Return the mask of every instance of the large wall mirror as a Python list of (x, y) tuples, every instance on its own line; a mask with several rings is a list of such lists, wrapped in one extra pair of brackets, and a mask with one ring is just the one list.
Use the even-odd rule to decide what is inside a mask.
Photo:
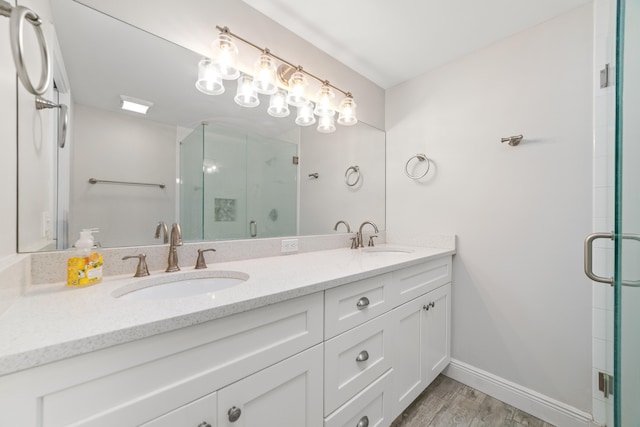
[[(365, 220), (374, 220), (382, 230), (385, 224), (385, 132), (361, 122), (329, 134), (318, 133), (314, 127), (295, 126), (295, 108), (288, 118), (273, 118), (266, 113), (267, 96), (261, 95), (261, 106), (247, 109), (235, 104), (236, 82), (228, 82), (225, 94), (207, 97), (195, 88), (200, 55), (72, 0), (49, 0), (54, 29), (49, 30), (55, 83), (44, 96), (49, 102), (68, 105), (68, 125), (63, 147), (59, 132), (65, 118), (55, 109), (35, 110), (33, 96), (19, 92), (19, 201), (18, 248), (20, 252), (66, 249), (72, 246), (81, 228), (100, 228), (97, 240), (105, 247), (163, 244), (163, 238), (155, 239), (157, 223), (181, 222), (185, 241), (216, 240), (330, 234), (337, 220), (346, 220), (354, 226)], [(123, 96), (152, 104), (146, 115), (121, 110)]]

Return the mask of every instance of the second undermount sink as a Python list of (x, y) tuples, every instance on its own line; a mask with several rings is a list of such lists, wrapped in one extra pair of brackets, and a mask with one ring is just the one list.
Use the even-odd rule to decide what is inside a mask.
[(148, 278), (135, 280), (131, 283), (115, 290), (112, 294), (113, 297), (123, 300), (153, 300), (179, 298), (204, 294), (210, 294), (239, 285), (250, 278), (247, 274), (235, 271), (196, 271), (185, 273), (176, 273), (165, 275), (153, 276)]

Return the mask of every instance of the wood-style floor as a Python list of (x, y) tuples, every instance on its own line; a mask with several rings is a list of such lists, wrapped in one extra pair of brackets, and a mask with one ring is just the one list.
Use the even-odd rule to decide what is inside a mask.
[(553, 426), (516, 408), (454, 380), (441, 375), (392, 423), (391, 427), (428, 427), (451, 426), (486, 427), (521, 427), (525, 426), (536, 427), (553, 427)]

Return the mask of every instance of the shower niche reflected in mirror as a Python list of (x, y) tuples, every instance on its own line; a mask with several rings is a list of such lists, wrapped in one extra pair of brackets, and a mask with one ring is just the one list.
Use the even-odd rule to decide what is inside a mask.
[(297, 135), (293, 141), (263, 137), (255, 134), (208, 124), (202, 124), (192, 131), (180, 144), (180, 216), (184, 241), (221, 240), (289, 236), (297, 234), (297, 167), (294, 161), (298, 154)]
[[(54, 24), (52, 48), (55, 91), (46, 95), (51, 101), (68, 104), (70, 119), (68, 139), (64, 149), (56, 146), (54, 110), (34, 110), (33, 97), (20, 89), (18, 96), (18, 252), (68, 249), (76, 239), (80, 229), (98, 227), (101, 232), (95, 237), (105, 247), (163, 244), (163, 240), (153, 238), (157, 222), (181, 222), (187, 241), (331, 234), (336, 220), (343, 219), (355, 224), (370, 219), (384, 229), (385, 133), (362, 122), (352, 127), (339, 127), (334, 134), (320, 134), (312, 127), (301, 128), (295, 124), (295, 111), (287, 118), (274, 118), (265, 113), (269, 98), (261, 94), (258, 108), (244, 108), (234, 104), (235, 82), (228, 82), (225, 94), (207, 97), (195, 88), (201, 55), (72, 0), (34, 0), (42, 11), (51, 10), (43, 25)], [(121, 110), (123, 95), (152, 103), (147, 115)], [(345, 169), (358, 164), (362, 173), (362, 185), (353, 189), (344, 184)], [(160, 184), (165, 187), (88, 182), (92, 177), (97, 180)], [(318, 173), (319, 179), (307, 179), (310, 173)], [(25, 33), (25, 45), (30, 46), (29, 33)]]

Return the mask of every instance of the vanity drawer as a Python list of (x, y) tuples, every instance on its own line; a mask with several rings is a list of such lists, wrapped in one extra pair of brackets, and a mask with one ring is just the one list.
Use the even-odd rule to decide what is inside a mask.
[(325, 342), (325, 415), (329, 414), (366, 387), (391, 367), (391, 322), (390, 313), (387, 313)]
[(451, 281), (452, 256), (447, 256), (392, 272), (392, 286), (396, 300), (393, 306), (398, 306), (415, 298), (425, 294)]
[(388, 273), (334, 288), (325, 291), (325, 340), (361, 324), (393, 308), (393, 298), (391, 288), (392, 274)]
[(387, 426), (391, 423), (393, 396), (392, 398), (393, 374), (393, 370), (389, 370), (382, 376), (329, 416), (325, 418), (324, 427), (355, 427), (359, 425), (367, 425), (369, 427), (378, 427)]
[(31, 400), (37, 408), (42, 427), (66, 426), (109, 426), (140, 425), (185, 405), (316, 344), (322, 342), (322, 292), (245, 312), (176, 331), (167, 333), (29, 370), (30, 379), (23, 377), (22, 383), (29, 383)]

